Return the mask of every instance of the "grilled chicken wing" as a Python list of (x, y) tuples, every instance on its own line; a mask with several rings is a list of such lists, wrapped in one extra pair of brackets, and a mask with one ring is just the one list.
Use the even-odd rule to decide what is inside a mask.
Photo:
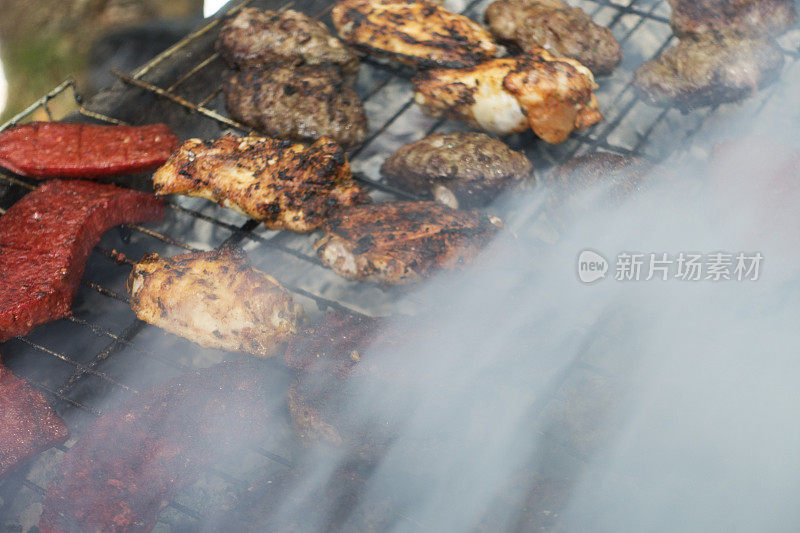
[(302, 141), (312, 141), (325, 137), (330, 137), (346, 148), (358, 145), (365, 139), (367, 131), (367, 118), (361, 101), (333, 67), (286, 67), (276, 66), (265, 70), (257, 69), (228, 73), (223, 86), (226, 106), (232, 118), (272, 137)]
[(163, 259), (156, 254), (148, 254), (134, 268), (127, 282), (131, 307), (140, 319), (206, 347), (245, 352), (261, 357), (270, 357), (280, 345), (298, 332), (303, 319), (303, 309), (292, 300), (291, 296), (273, 277), (252, 268), (246, 255), (242, 251), (224, 248), (208, 252), (194, 253)]
[(470, 125), (499, 135), (522, 132), (530, 128), (547, 143), (559, 143), (564, 141), (572, 131), (584, 129), (602, 120), (593, 90), (597, 87), (590, 71), (578, 62), (567, 58), (553, 58), (547, 51), (541, 50), (535, 55), (496, 59), (465, 69), (441, 69), (424, 72), (415, 77), (415, 101), (428, 113), (437, 117), (446, 117), (465, 122)]
[(537, 49), (544, 48), (556, 56), (572, 58), (578, 61), (596, 74), (609, 74), (622, 60), (622, 49), (609, 29), (597, 24), (580, 8), (572, 8), (567, 4), (559, 0), (497, 0), (487, 7), (485, 16), (489, 29), (499, 40), (512, 43), (526, 53), (535, 53)]
[(341, 147), (329, 139), (322, 139), (309, 147), (273, 139), (256, 137), (237, 137), (229, 135), (215, 141), (187, 140), (153, 176), (154, 187), (157, 195), (180, 194), (209, 199), (259, 221), (263, 221), (268, 228), (308, 232), (318, 227), (332, 209), (366, 200), (366, 193), (354, 183), (349, 165)]
[(676, 34), (680, 36), (729, 29), (758, 35), (767, 34), (780, 34), (796, 24), (798, 17), (794, 0), (669, 0), (672, 10), (671, 25)]
[(217, 42), (218, 51), (231, 67), (246, 68), (280, 65), (289, 66), (309, 65), (314, 66), (334, 66), (339, 69), (345, 79), (352, 82), (356, 77), (359, 66), (359, 60), (355, 53), (339, 40), (331, 35), (323, 23), (295, 10), (286, 10), (282, 12), (265, 11), (255, 8), (245, 8), (224, 24)]
[(352, 207), (336, 212), (323, 226), (325, 236), (315, 244), (318, 256), (328, 266), (345, 278), (389, 284), (401, 284), (414, 282), (433, 275), (439, 270), (453, 270), (472, 260), (495, 233), (501, 224), (499, 220), (471, 211), (458, 211), (434, 202), (400, 202)]
[(533, 166), (525, 155), (512, 150), (502, 142), (483, 133), (471, 132), (459, 132), (448, 134), (434, 134), (403, 147), (385, 161), (381, 169), (382, 175), (396, 185), (406, 190), (427, 195), (452, 208), (484, 206), (493, 200), (502, 190), (533, 177)]
[(653, 105), (690, 109), (707, 105), (741, 100), (774, 81), (778, 76), (785, 60), (781, 50), (774, 39), (746, 36), (730, 31), (686, 36), (675, 46), (639, 68), (635, 74), (634, 83), (646, 100)]
[(434, 3), (423, 1), (416, 2), (383, 0), (344, 0), (334, 7), (332, 13), (333, 22), (343, 40), (366, 52), (391, 58), (401, 63), (421, 67), (449, 67), (456, 68), (471, 65), (495, 56), (498, 50), (489, 32), (467, 17), (453, 13)]

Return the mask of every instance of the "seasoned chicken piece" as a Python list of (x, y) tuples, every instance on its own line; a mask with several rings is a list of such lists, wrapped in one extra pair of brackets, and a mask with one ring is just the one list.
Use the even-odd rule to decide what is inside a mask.
[(155, 254), (146, 255), (134, 268), (127, 282), (131, 307), (139, 319), (206, 347), (249, 353), (259, 357), (269, 357), (275, 354), (276, 349), (298, 332), (303, 320), (303, 310), (274, 278), (253, 268), (244, 252), (227, 248), (206, 252), (192, 253), (164, 259)]
[(265, 70), (257, 69), (229, 73), (224, 81), (223, 88), (227, 109), (232, 118), (272, 137), (308, 142), (329, 136), (347, 149), (365, 141), (367, 130), (367, 118), (361, 101), (333, 67), (281, 67), (275, 66)]
[(455, 68), (472, 65), (495, 56), (498, 51), (489, 32), (477, 23), (464, 16), (455, 14), (436, 4), (424, 1), (417, 2), (382, 0), (344, 0), (333, 7), (332, 18), (341, 38), (365, 52), (391, 58), (401, 63), (424, 68), (435, 67), (450, 67)]
[(348, 161), (340, 146), (329, 139), (321, 139), (309, 147), (280, 140), (252, 136), (238, 137), (228, 135), (215, 141), (188, 139), (152, 177), (156, 195), (179, 194), (208, 199), (264, 223), (269, 229), (287, 229), (299, 232), (308, 232), (316, 229), (333, 209), (367, 200), (366, 193), (354, 183)]
[(404, 146), (385, 161), (381, 169), (381, 174), (398, 187), (434, 198), (439, 202), (453, 208), (483, 206), (489, 203), (503, 190), (533, 177), (533, 166), (525, 155), (512, 150), (502, 142), (483, 133), (471, 132), (458, 132), (449, 134), (433, 134), (419, 141)]
[(230, 66), (237, 68), (268, 67), (279, 65), (294, 67), (304, 65), (337, 67), (345, 79), (352, 82), (358, 74), (359, 60), (355, 53), (335, 37), (331, 36), (325, 25), (303, 13), (291, 9), (280, 12), (250, 8), (245, 8), (224, 24), (217, 42), (217, 50)]
[(621, 47), (609, 29), (597, 24), (580, 8), (572, 8), (567, 4), (559, 0), (498, 0), (489, 5), (485, 13), (485, 18), (491, 32), (501, 41), (514, 44), (524, 53), (535, 53), (539, 48), (544, 48), (556, 56), (575, 59), (598, 75), (610, 73), (620, 62), (622, 58)]
[(469, 211), (454, 210), (434, 202), (401, 202), (351, 207), (336, 212), (323, 226), (325, 236), (314, 245), (322, 262), (347, 279), (360, 280), (389, 284), (403, 284), (419, 281), (441, 270), (453, 270), (471, 261), (488, 242), (502, 224), (498, 219)]
[(676, 34), (680, 36), (729, 29), (756, 35), (771, 34), (780, 34), (796, 24), (798, 17), (794, 0), (669, 0), (672, 10), (671, 25)]
[(744, 99), (777, 79), (784, 62), (784, 58), (781, 49), (773, 39), (743, 36), (733, 32), (721, 32), (686, 36), (675, 46), (667, 50), (658, 57), (639, 68), (635, 74), (634, 83), (646, 101), (653, 105), (686, 109)]
[(427, 71), (415, 77), (415, 100), (427, 113), (437, 117), (447, 117), (499, 135), (522, 132), (530, 128), (547, 143), (559, 143), (564, 141), (572, 131), (584, 129), (602, 120), (597, 101), (593, 91), (597, 86), (590, 71), (575, 60), (554, 57), (542, 49), (538, 54), (492, 60), (466, 69), (443, 69)]

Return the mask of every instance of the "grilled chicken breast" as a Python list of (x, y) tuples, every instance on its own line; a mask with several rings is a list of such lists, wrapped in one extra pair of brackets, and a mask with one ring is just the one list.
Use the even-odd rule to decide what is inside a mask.
[(567, 3), (560, 0), (498, 0), (489, 5), (485, 13), (485, 19), (492, 34), (501, 41), (515, 45), (524, 53), (534, 53), (540, 48), (544, 48), (556, 56), (575, 59), (598, 75), (610, 73), (620, 62), (622, 58), (621, 47), (609, 29), (597, 24), (581, 8), (571, 8)]
[(728, 29), (756, 35), (773, 34), (780, 34), (796, 24), (798, 16), (794, 0), (669, 0), (672, 10), (671, 25), (677, 35), (696, 34)]
[(223, 88), (227, 109), (232, 118), (272, 137), (309, 142), (325, 137), (330, 137), (346, 148), (356, 146), (365, 140), (367, 131), (367, 119), (361, 100), (334, 68), (305, 66), (295, 67), (274, 66), (267, 69), (250, 69), (245, 71), (228, 73), (224, 82)]
[(554, 58), (546, 51), (540, 50), (536, 55), (497, 59), (464, 69), (440, 69), (424, 72), (414, 77), (415, 100), (428, 114), (462, 121), (474, 127), (500, 135), (522, 132), (530, 128), (547, 143), (559, 143), (564, 141), (572, 131), (584, 129), (602, 120), (597, 101), (593, 91), (597, 86), (590, 71), (578, 62), (567, 58)]
[(639, 68), (635, 74), (634, 82), (644, 99), (653, 105), (689, 109), (719, 103), (737, 101), (745, 98), (774, 81), (778, 76), (785, 60), (781, 50), (774, 39), (746, 36), (730, 31), (686, 36), (675, 46), (667, 50), (658, 57)]
[(280, 65), (293, 67), (302, 65), (319, 66), (335, 66), (345, 79), (352, 83), (357, 75), (359, 64), (359, 60), (356, 54), (339, 40), (331, 35), (325, 25), (303, 13), (291, 9), (280, 12), (250, 8), (245, 8), (224, 24), (217, 42), (217, 50), (230, 66), (236, 68), (262, 67)]
[(273, 277), (252, 268), (246, 255), (242, 251), (224, 248), (208, 252), (194, 253), (163, 259), (156, 254), (148, 254), (134, 268), (127, 283), (131, 307), (140, 319), (206, 347), (250, 353), (259, 357), (270, 357), (278, 347), (299, 331), (303, 318), (303, 309), (293, 301), (291, 296)]
[(153, 176), (154, 187), (157, 195), (178, 194), (209, 199), (264, 223), (269, 229), (287, 229), (299, 232), (308, 232), (318, 227), (332, 209), (357, 203), (367, 199), (366, 193), (354, 183), (348, 161), (341, 148), (329, 139), (321, 139), (309, 147), (284, 141), (253, 136), (240, 138), (229, 135), (215, 141), (192, 139), (185, 142)]
[(533, 177), (533, 166), (525, 155), (512, 150), (502, 142), (483, 133), (473, 132), (458, 132), (449, 134), (433, 134), (419, 141), (404, 146), (384, 162), (380, 172), (385, 178), (400, 188), (430, 197), (452, 208), (485, 206), (490, 202), (505, 189)]
[(472, 65), (495, 56), (498, 51), (489, 32), (475, 22), (464, 16), (453, 13), (434, 3), (423, 1), (416, 2), (383, 0), (344, 0), (334, 7), (332, 13), (333, 22), (341, 38), (365, 52), (393, 59), (401, 63), (424, 68), (435, 67), (450, 67), (455, 68)]
[(322, 262), (347, 279), (368, 281), (387, 284), (402, 284), (419, 281), (440, 271), (456, 269), (472, 260), (495, 233), (501, 224), (499, 220), (471, 211), (454, 210), (434, 202), (401, 202), (351, 207), (336, 212), (323, 226), (325, 236), (314, 245)]

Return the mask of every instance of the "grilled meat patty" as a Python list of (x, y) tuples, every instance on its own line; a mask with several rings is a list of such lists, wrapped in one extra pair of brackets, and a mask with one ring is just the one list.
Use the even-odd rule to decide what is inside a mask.
[(489, 32), (475, 22), (464, 16), (453, 13), (434, 3), (424, 1), (410, 2), (402, 0), (345, 0), (338, 3), (332, 10), (333, 23), (342, 39), (368, 53), (390, 58), (404, 64), (425, 68), (434, 67), (450, 67), (455, 68), (472, 65), (495, 56), (498, 51)]
[(191, 139), (185, 142), (153, 176), (154, 187), (157, 195), (178, 194), (206, 198), (264, 223), (269, 229), (287, 229), (300, 232), (308, 232), (318, 227), (332, 210), (338, 207), (351, 205), (367, 199), (365, 192), (354, 183), (347, 159), (341, 147), (329, 139), (321, 139), (309, 147), (275, 139), (249, 136), (241, 138), (229, 135), (214, 141)]
[(780, 34), (796, 24), (798, 16), (794, 0), (669, 0), (672, 10), (671, 25), (677, 35), (697, 34), (729, 29), (756, 35), (773, 34)]
[(537, 49), (544, 48), (556, 56), (575, 59), (598, 75), (610, 73), (620, 62), (622, 58), (621, 47), (609, 29), (597, 24), (580, 8), (572, 8), (567, 4), (559, 0), (496, 0), (486, 9), (485, 18), (489, 28), (495, 37), (504, 42), (512, 43), (525, 53), (535, 53)]
[(227, 248), (212, 251), (193, 253), (162, 259), (156, 254), (146, 255), (133, 269), (127, 283), (131, 307), (139, 319), (204, 346), (223, 350), (245, 352), (261, 357), (271, 357), (280, 345), (297, 332), (303, 319), (303, 308), (294, 302), (290, 294), (272, 277), (253, 268), (244, 252)]
[(414, 282), (433, 275), (440, 270), (452, 270), (470, 262), (490, 240), (501, 224), (498, 220), (475, 212), (454, 210), (434, 202), (400, 202), (350, 207), (335, 212), (323, 225), (325, 236), (315, 244), (318, 256), (328, 266), (345, 278), (389, 284), (400, 284)]
[(523, 132), (530, 128), (537, 135), (548, 143), (559, 143), (564, 141), (572, 131), (584, 129), (602, 120), (594, 90), (597, 86), (590, 71), (578, 62), (567, 58), (554, 58), (546, 51), (540, 50), (537, 54), (491, 60), (466, 69), (440, 69), (423, 72), (414, 78), (415, 100), (429, 115), (462, 121), (474, 127), (500, 135)]
[[(627, 157), (615, 154), (598, 152), (573, 158), (554, 170), (543, 182), (551, 187), (551, 194), (548, 202), (551, 216), (555, 219), (564, 222), (578, 216), (586, 210), (618, 205), (641, 188), (645, 179), (654, 167), (650, 162), (638, 157)], [(594, 189), (598, 189), (600, 195), (587, 198), (581, 196)], [(577, 200), (589, 200), (578, 205), (573, 202)]]
[(106, 231), (119, 224), (161, 220), (164, 212), (163, 203), (150, 194), (124, 189), (111, 185), (79, 180), (60, 181), (54, 180), (46, 183), (28, 194), (10, 208), (0, 219), (0, 342), (28, 333), (34, 326), (68, 316), (84, 270), (86, 261), (92, 249)]
[(50, 407), (41, 393), (31, 387), (27, 382), (14, 376), (11, 371), (0, 364), (0, 481), (28, 458), (66, 440), (68, 435), (68, 430), (62, 421)]
[(325, 25), (303, 13), (291, 9), (279, 12), (254, 8), (245, 8), (224, 24), (217, 42), (217, 50), (230, 66), (237, 68), (270, 67), (281, 65), (292, 67), (304, 65), (317, 66), (335, 66), (345, 79), (352, 83), (357, 75), (359, 66), (359, 60), (356, 54), (339, 40), (331, 35)]
[(451, 208), (485, 206), (505, 189), (533, 177), (533, 166), (525, 155), (512, 150), (502, 142), (483, 133), (471, 132), (459, 132), (448, 134), (433, 134), (419, 141), (404, 146), (385, 161), (381, 169), (382, 175), (396, 185), (406, 190), (432, 197)]
[(266, 437), (280, 405), (269, 402), (272, 385), (253, 361), (237, 361), (224, 363), (179, 377), (162, 386), (139, 394), (122, 406), (100, 417), (65, 455), (47, 489), (39, 529), (42, 533), (145, 532), (152, 530), (160, 512), (179, 490), (196, 482), (202, 472), (226, 456), (234, 456), (259, 443)]
[(741, 100), (773, 82), (778, 76), (785, 61), (781, 49), (773, 39), (747, 36), (728, 31), (686, 36), (675, 46), (667, 50), (657, 58), (645, 64), (635, 72), (634, 82), (641, 95), (652, 105), (690, 109), (714, 104)]
[(268, 69), (251, 69), (227, 74), (223, 86), (227, 110), (234, 119), (272, 137), (310, 142), (325, 137), (331, 138), (346, 148), (356, 146), (365, 140), (367, 131), (367, 119), (361, 100), (333, 67), (293, 67), (275, 66)]

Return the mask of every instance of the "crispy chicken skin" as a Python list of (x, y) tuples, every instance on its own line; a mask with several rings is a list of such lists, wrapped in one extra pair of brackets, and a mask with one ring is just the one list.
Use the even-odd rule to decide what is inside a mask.
[(798, 17), (794, 0), (668, 0), (672, 8), (671, 24), (674, 31), (678, 36), (703, 33), (727, 29), (758, 35), (782, 33), (796, 24)]
[(501, 41), (515, 45), (525, 53), (535, 53), (537, 49), (544, 48), (556, 56), (572, 58), (584, 65), (597, 75), (608, 74), (619, 64), (622, 58), (621, 47), (609, 29), (597, 24), (581, 8), (573, 8), (561, 1), (525, 0), (498, 0), (489, 5), (485, 13), (485, 17), (488, 27), (495, 37)]
[(331, 35), (325, 25), (303, 13), (291, 9), (279, 12), (254, 8), (245, 8), (224, 24), (217, 42), (217, 50), (230, 66), (236, 68), (264, 67), (278, 65), (294, 67), (303, 65), (318, 66), (333, 66), (338, 68), (344, 78), (352, 82), (357, 75), (359, 64), (358, 56), (337, 38)]
[(354, 183), (347, 159), (340, 146), (329, 139), (321, 139), (309, 147), (284, 141), (253, 136), (241, 138), (229, 135), (214, 141), (191, 139), (185, 142), (153, 176), (154, 187), (157, 195), (177, 194), (205, 198), (235, 210), (253, 219), (264, 222), (268, 228), (308, 232), (318, 227), (332, 209), (357, 203), (367, 199), (366, 193)]
[(491, 34), (479, 24), (464, 16), (455, 14), (436, 4), (424, 1), (415, 2), (382, 0), (344, 0), (334, 7), (332, 13), (333, 22), (341, 38), (365, 52), (391, 58), (401, 63), (423, 68), (438, 67), (448, 67), (455, 68), (472, 65), (495, 56), (498, 50), (492, 39)]
[(243, 251), (223, 248), (219, 250), (187, 254), (169, 258), (161, 258), (156, 254), (146, 255), (134, 268), (127, 282), (131, 307), (140, 319), (206, 347), (249, 353), (259, 357), (269, 357), (275, 354), (277, 348), (299, 331), (303, 318), (303, 310), (274, 278), (253, 268)]
[(590, 71), (578, 62), (567, 58), (554, 58), (546, 51), (540, 50), (537, 54), (491, 60), (467, 69), (441, 69), (422, 72), (414, 78), (415, 100), (429, 115), (462, 121), (474, 127), (500, 135), (522, 132), (530, 128), (547, 143), (562, 143), (572, 131), (584, 129), (602, 120), (594, 90), (597, 86)]
[(430, 197), (452, 208), (485, 206), (505, 189), (521, 183), (533, 177), (533, 166), (524, 154), (512, 150), (501, 141), (479, 132), (457, 132), (449, 134), (434, 134), (403, 147), (385, 161), (381, 169), (382, 175), (395, 185), (406, 190)]
[(772, 38), (744, 36), (731, 31), (686, 36), (675, 46), (667, 50), (658, 57), (639, 68), (634, 77), (634, 83), (645, 100), (652, 105), (690, 109), (714, 104), (741, 100), (773, 82), (778, 77), (784, 62), (783, 52)]
[(471, 261), (490, 240), (502, 223), (497, 219), (471, 211), (454, 210), (434, 202), (399, 202), (351, 207), (338, 211), (326, 221), (323, 227), (325, 236), (314, 245), (322, 262), (347, 279), (368, 281), (385, 284), (404, 284), (418, 281), (431, 276), (440, 270), (454, 270)]
[(240, 72), (229, 72), (224, 79), (223, 89), (227, 110), (232, 118), (272, 137), (307, 142), (312, 142), (323, 137), (330, 137), (346, 148), (357, 146), (365, 140), (367, 132), (367, 118), (361, 101), (357, 95), (333, 67), (305, 66), (293, 67), (275, 66), (267, 69), (250, 69)]

